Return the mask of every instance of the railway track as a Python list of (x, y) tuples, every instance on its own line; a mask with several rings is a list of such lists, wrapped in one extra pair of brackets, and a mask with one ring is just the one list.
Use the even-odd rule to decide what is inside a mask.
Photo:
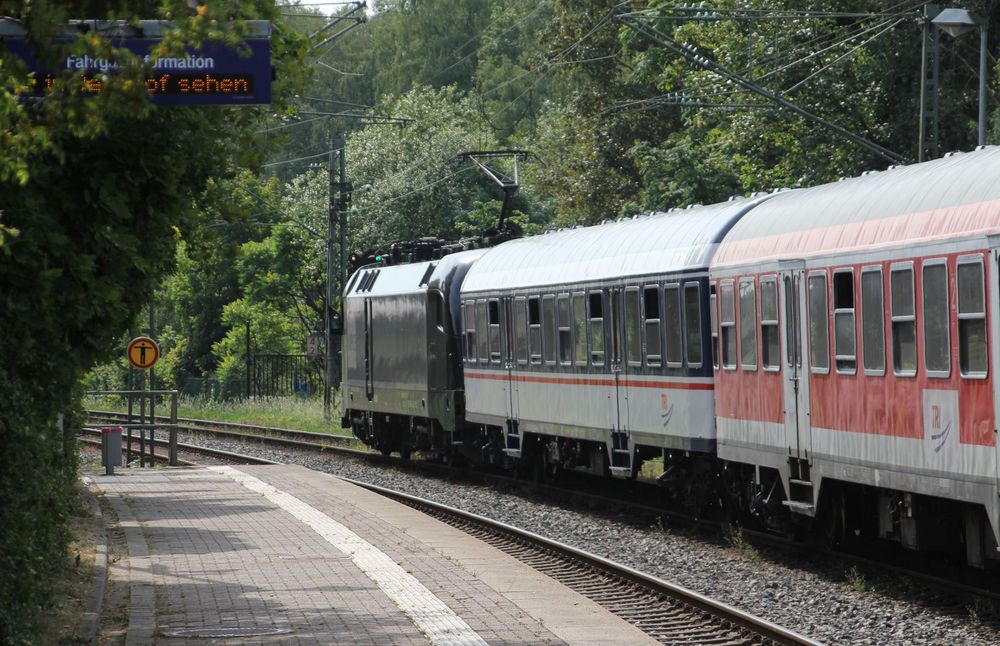
[[(206, 456), (225, 463), (238, 464), (278, 464), (273, 461), (265, 459), (202, 446), (184, 443), (177, 443), (178, 450), (194, 456)], [(100, 430), (91, 428), (82, 428), (78, 439), (81, 443), (96, 447), (97, 449), (101, 448)], [(154, 457), (158, 463), (166, 463), (168, 457), (164, 452), (154, 453)], [(178, 466), (194, 466), (202, 463), (178, 458)], [(166, 449), (170, 443), (156, 438), (154, 442), (155, 446)], [(127, 447), (123, 443), (122, 452), (127, 452)]]

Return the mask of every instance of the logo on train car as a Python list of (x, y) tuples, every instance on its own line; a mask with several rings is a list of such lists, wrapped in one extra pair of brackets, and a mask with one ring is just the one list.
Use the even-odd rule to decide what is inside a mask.
[(958, 392), (953, 390), (932, 390), (928, 389), (923, 392), (924, 452), (926, 464), (933, 464), (951, 460), (954, 454), (952, 450), (958, 445), (959, 407)]

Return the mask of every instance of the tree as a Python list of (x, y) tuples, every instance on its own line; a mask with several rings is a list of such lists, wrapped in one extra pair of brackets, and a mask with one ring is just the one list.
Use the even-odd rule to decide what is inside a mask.
[[(0, 262), (0, 458), (0, 643), (28, 642), (33, 618), (47, 598), (47, 578), (60, 563), (75, 466), (74, 427), (80, 423), (77, 385), (85, 370), (121, 350), (115, 346), (173, 262), (177, 240), (196, 225), (194, 205), (204, 196), (209, 179), (227, 176), (260, 155), (255, 140), (256, 110), (213, 107), (152, 107), (145, 99), (144, 69), (138, 64), (122, 66), (116, 74), (107, 74), (100, 95), (86, 96), (79, 78), (67, 72), (39, 101), (27, 100), (28, 70), (13, 56), (4, 54), (0, 76), (0, 205), (6, 229)], [(73, 16), (131, 18), (146, 17), (176, 18), (176, 29), (165, 35), (162, 53), (174, 51), (185, 42), (207, 39), (240, 40), (239, 30), (228, 27), (245, 18), (277, 18), (272, 6), (211, 2), (192, 13), (185, 2), (20, 3), (0, 0), (0, 13), (23, 19), (40, 56), (63, 56), (69, 51), (129, 59), (129, 52), (115, 51), (98, 32), (81, 33), (68, 47), (53, 38), (73, 10)], [(273, 55), (281, 78), (298, 79), (299, 41), (279, 28), (273, 42)], [(293, 87), (278, 85), (277, 101)]]
[(417, 87), (387, 104), (393, 112), (410, 116), (415, 121), (407, 127), (392, 125), (372, 126), (351, 136), (347, 143), (349, 174), (355, 187), (353, 198), (357, 214), (352, 216), (350, 227), (353, 245), (360, 250), (379, 247), (394, 240), (433, 236), (454, 238), (457, 226), (475, 200), (490, 199), (495, 193), (470, 165), (457, 163), (453, 158), (460, 152), (495, 147), (493, 135), (479, 119), (474, 104), (453, 87), (436, 90), (424, 87)]

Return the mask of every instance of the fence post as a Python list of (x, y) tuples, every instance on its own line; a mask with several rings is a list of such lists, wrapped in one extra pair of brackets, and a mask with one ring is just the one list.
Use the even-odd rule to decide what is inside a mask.
[(174, 390), (171, 394), (171, 405), (169, 435), (169, 466), (178, 466), (177, 445), (178, 402), (178, 391)]
[(251, 343), (250, 324), (248, 320), (245, 325), (245, 362), (246, 384), (246, 398), (248, 399), (252, 396), (251, 383), (252, 360), (251, 349)]

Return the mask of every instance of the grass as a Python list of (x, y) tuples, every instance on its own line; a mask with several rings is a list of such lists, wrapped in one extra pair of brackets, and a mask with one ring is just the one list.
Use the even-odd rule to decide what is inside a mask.
[[(181, 396), (178, 403), (178, 416), (184, 418), (241, 423), (339, 435), (350, 435), (350, 430), (341, 428), (338, 411), (334, 410), (330, 422), (324, 420), (322, 398), (262, 398), (222, 402)], [(85, 399), (85, 405), (89, 410), (126, 411), (126, 403), (122, 397), (98, 397)], [(168, 411), (170, 407), (161, 405), (156, 408), (158, 415)]]
[(742, 528), (734, 525), (727, 525), (724, 531), (723, 539), (730, 547), (750, 560), (759, 561), (763, 558), (760, 552), (751, 544), (747, 540), (743, 534)]
[(857, 592), (864, 592), (868, 588), (865, 576), (856, 566), (851, 566), (845, 573), (845, 584), (851, 589)]
[(89, 644), (90, 640), (79, 632), (90, 594), (96, 560), (96, 546), (99, 534), (99, 528), (84, 497), (82, 484), (78, 484), (79, 496), (68, 518), (67, 526), (71, 539), (67, 547), (60, 570), (55, 579), (54, 584), (52, 605), (39, 615), (38, 643), (65, 644)]

